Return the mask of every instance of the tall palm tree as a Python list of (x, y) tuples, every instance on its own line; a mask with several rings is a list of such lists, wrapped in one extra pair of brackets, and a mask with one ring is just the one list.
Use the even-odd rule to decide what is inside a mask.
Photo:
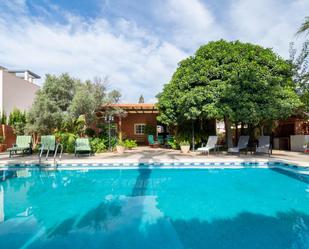
[(304, 33), (305, 33), (309, 34), (309, 16), (305, 17), (305, 19), (304, 24), (303, 22), (296, 34), (298, 35)]

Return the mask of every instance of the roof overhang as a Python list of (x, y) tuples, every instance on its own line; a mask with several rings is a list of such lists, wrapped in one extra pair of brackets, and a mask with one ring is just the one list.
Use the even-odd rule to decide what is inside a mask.
[(29, 70), (10, 70), (7, 72), (12, 73), (16, 73), (14, 74), (19, 73), (23, 73), (27, 72), (32, 78), (36, 79), (40, 79), (41, 77), (38, 75)]
[(123, 110), (127, 113), (138, 114), (143, 114), (147, 113), (152, 114), (152, 113), (156, 114), (158, 113), (158, 109), (156, 108), (155, 104), (146, 104), (143, 103), (139, 104), (114, 104), (102, 106), (101, 109), (103, 111), (110, 108), (119, 108)]

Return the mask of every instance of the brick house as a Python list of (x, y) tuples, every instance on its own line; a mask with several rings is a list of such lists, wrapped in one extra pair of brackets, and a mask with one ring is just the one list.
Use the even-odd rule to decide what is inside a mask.
[(136, 140), (140, 144), (147, 144), (147, 136), (145, 132), (145, 126), (152, 126), (156, 129), (158, 124), (156, 118), (158, 114), (158, 111), (154, 104), (136, 103), (138, 104), (115, 104), (107, 106), (103, 106), (100, 111), (104, 113), (106, 109), (111, 107), (118, 108), (122, 109), (126, 115), (120, 116), (114, 116), (114, 122), (116, 125), (117, 132), (122, 134), (123, 139), (132, 139)]

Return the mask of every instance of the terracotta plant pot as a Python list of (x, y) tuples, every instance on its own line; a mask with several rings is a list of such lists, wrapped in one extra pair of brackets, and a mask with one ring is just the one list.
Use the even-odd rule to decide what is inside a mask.
[(7, 148), (6, 144), (0, 144), (0, 152), (5, 152)]
[(189, 152), (190, 148), (190, 146), (188, 145), (182, 145), (181, 147), (180, 145), (181, 151), (182, 153), (187, 154)]
[(125, 149), (125, 147), (120, 145), (116, 145), (116, 149), (117, 153), (122, 154), (124, 153)]

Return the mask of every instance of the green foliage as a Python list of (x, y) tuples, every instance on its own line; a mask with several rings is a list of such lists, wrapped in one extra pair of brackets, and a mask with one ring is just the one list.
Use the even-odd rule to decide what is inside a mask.
[(27, 116), (27, 121), (26, 130), (30, 133), (41, 134), (50, 134), (56, 131), (62, 131), (81, 135), (85, 132), (86, 126), (89, 126), (95, 119), (95, 112), (102, 103), (106, 103), (110, 101), (118, 101), (120, 97), (120, 93), (117, 91), (112, 91), (109, 97), (107, 96), (105, 84), (106, 84), (106, 80), (102, 80), (99, 78), (95, 78), (93, 82), (89, 81), (83, 82), (81, 80), (72, 78), (67, 74), (61, 74), (60, 76), (50, 75), (46, 75), (46, 78), (41, 90), (37, 92), (37, 95), (33, 104)]
[(136, 140), (132, 140), (126, 139), (124, 142), (124, 146), (129, 149), (131, 149), (137, 147), (137, 145)]
[(93, 83), (89, 81), (87, 81), (84, 83), (79, 85), (73, 98), (69, 110), (70, 113), (76, 118), (82, 115), (85, 116), (86, 124), (88, 125), (92, 124), (95, 120), (95, 112), (102, 104), (104, 100), (105, 92), (105, 87), (102, 85)]
[(145, 134), (148, 135), (155, 135), (156, 133), (156, 127), (152, 125), (147, 125), (149, 124), (145, 125)]
[(46, 77), (45, 82), (42, 88), (42, 92), (45, 96), (48, 99), (59, 107), (61, 111), (67, 111), (74, 97), (76, 90), (77, 86), (81, 85), (80, 80), (72, 78), (66, 73), (65, 73), (58, 76), (47, 74)]
[(20, 110), (15, 108), (10, 114), (9, 116), (9, 120), (8, 124), (12, 127), (15, 134), (18, 135), (22, 135), (25, 133), (26, 119), (26, 113), (21, 111)]
[(295, 91), (295, 86), (292, 80), (292, 68), (291, 64), (287, 62), (274, 53), (271, 49), (266, 49), (259, 46), (237, 41), (231, 42), (220, 40), (221, 41), (212, 42), (200, 47), (194, 55), (180, 62), (179, 65), (170, 82), (164, 86), (163, 92), (157, 96), (159, 99), (158, 106), (160, 113), (157, 119), (161, 122), (170, 125), (179, 125), (189, 120), (227, 119), (234, 123), (241, 122), (248, 124), (260, 124), (266, 120), (270, 120), (284, 118), (292, 114), (295, 109), (299, 107), (301, 103)]
[(105, 139), (97, 138), (93, 138), (90, 140), (90, 144), (92, 152), (96, 153), (100, 153), (106, 151), (107, 147), (106, 148), (106, 143), (109, 142)]
[(55, 130), (60, 128), (62, 123), (63, 115), (60, 109), (55, 102), (54, 102), (46, 96), (43, 91), (38, 91), (36, 97), (32, 106), (28, 113), (27, 120), (26, 129), (28, 133), (35, 133), (43, 135), (51, 134)]
[(118, 140), (116, 144), (118, 146), (124, 146), (125, 148), (126, 145), (124, 141), (122, 140)]
[(3, 144), (4, 142), (4, 137), (2, 136), (0, 136), (0, 144)]
[(7, 117), (5, 113), (3, 112), (1, 115), (1, 124), (2, 124), (6, 125), (7, 123)]
[(183, 141), (182, 141), (178, 144), (181, 146), (190, 146), (190, 145), (189, 141), (185, 140)]
[(72, 133), (81, 135), (84, 133), (86, 124), (85, 117), (82, 115), (77, 118), (73, 117), (69, 115), (65, 115), (63, 119), (62, 124), (60, 130)]
[(305, 17), (305, 20), (300, 27), (297, 32), (298, 36), (300, 34), (306, 33), (309, 34), (309, 16)]
[(168, 145), (173, 149), (175, 150), (179, 148), (179, 142), (178, 144), (176, 140), (170, 140), (169, 142), (168, 140)]
[(88, 137), (94, 137), (96, 133), (94, 129), (90, 128), (86, 128), (85, 131), (85, 135)]
[(63, 132), (59, 131), (55, 133), (56, 140), (63, 145), (64, 152), (70, 153), (74, 153), (75, 147), (75, 141), (78, 136), (75, 134), (67, 132)]

